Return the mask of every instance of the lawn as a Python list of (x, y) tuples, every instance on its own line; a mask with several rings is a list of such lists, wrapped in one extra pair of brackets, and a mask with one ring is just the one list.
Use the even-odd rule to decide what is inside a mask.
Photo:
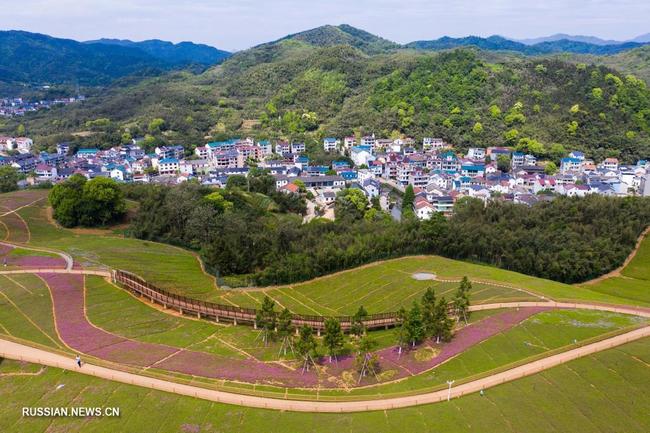
[[(576, 341), (583, 341), (643, 323), (644, 319), (637, 317), (597, 311), (577, 310), (554, 310), (535, 315), (513, 328), (488, 339), (432, 370), (405, 380), (368, 389), (359, 389), (343, 393), (347, 395), (375, 395), (383, 393), (394, 393), (411, 392), (444, 384), (447, 379), (459, 379), (480, 374), (554, 350), (569, 347)], [(143, 341), (183, 347), (238, 359), (250, 356), (260, 360), (271, 361), (278, 359), (279, 342), (272, 342), (266, 347), (258, 337), (259, 333), (247, 327), (219, 325), (163, 313), (141, 302), (126, 292), (116, 288), (98, 277), (86, 277), (87, 314), (92, 323), (110, 332)], [(393, 346), (396, 340), (393, 330), (372, 332), (371, 336), (383, 347)], [(473, 315), (472, 320), (480, 320), (500, 312), (496, 310)], [(322, 391), (321, 395), (341, 395), (341, 391)]]
[[(361, 304), (370, 312), (395, 311), (401, 306), (410, 306), (414, 300), (419, 298), (428, 286), (434, 287), (439, 296), (451, 297), (459, 284), (436, 281), (417, 281), (411, 277), (415, 272), (427, 272), (436, 274), (439, 278), (457, 280), (467, 275), (473, 281), (472, 302), (477, 304), (504, 301), (535, 300), (540, 298), (516, 289), (523, 289), (558, 300), (591, 301), (626, 305), (630, 301), (622, 295), (592, 290), (588, 287), (579, 287), (525, 275), (492, 267), (453, 260), (437, 256), (407, 257), (373, 264), (294, 285), (257, 291), (233, 290), (221, 295), (220, 302), (253, 307), (258, 306), (265, 294), (295, 312), (328, 315), (353, 314)], [(640, 299), (635, 303), (650, 307), (650, 299), (645, 300)], [(509, 287), (499, 287), (482, 283), (475, 280), (505, 285)]]
[(31, 341), (47, 346), (60, 349), (64, 347), (58, 338), (54, 324), (51, 299), (49, 291), (43, 281), (33, 274), (18, 274), (16, 275), (0, 275), (0, 334), (3, 334)]
[[(528, 433), (605, 432), (645, 433), (650, 431), (650, 399), (646, 396), (650, 383), (650, 339), (645, 339), (559, 366), (542, 373), (486, 390), (484, 397), (475, 394), (443, 403), (389, 411), (346, 414), (320, 414), (271, 411), (224, 405), (103, 380), (71, 372), (50, 368), (36, 376), (3, 376), (10, 364), (0, 362), (0, 432), (43, 432), (48, 431), (85, 432), (143, 431), (172, 432), (328, 432), (373, 433), (392, 432), (441, 431), (453, 433), (477, 432), (492, 433), (524, 432)], [(120, 407), (121, 416), (113, 418), (22, 418), (20, 409), (25, 406), (85, 406)]]
[[(202, 271), (197, 257), (191, 252), (173, 246), (119, 236), (107, 230), (93, 231), (69, 230), (56, 227), (48, 220), (46, 204), (43, 200), (18, 212), (29, 225), (31, 236), (30, 244), (67, 251), (80, 263), (90, 267), (106, 266), (130, 271), (165, 289), (200, 299), (241, 306), (257, 307), (265, 295), (271, 296), (280, 306), (285, 306), (295, 313), (331, 315), (353, 314), (361, 304), (371, 313), (393, 311), (402, 306), (410, 306), (428, 286), (435, 287), (439, 295), (451, 296), (458, 283), (419, 281), (412, 278), (414, 272), (431, 272), (443, 279), (459, 279), (466, 275), (473, 281), (472, 302), (481, 303), (536, 299), (533, 295), (517, 289), (522, 289), (557, 300), (572, 300), (622, 304), (630, 303), (629, 293), (619, 292), (604, 288), (574, 286), (529, 276), (493, 267), (432, 256), (408, 257), (376, 263), (302, 283), (261, 290), (221, 290), (215, 287), (214, 279)], [(630, 267), (631, 276), (645, 271), (643, 264), (649, 261), (650, 252), (644, 251), (639, 254), (639, 263)], [(650, 306), (650, 300), (646, 295), (633, 297), (634, 304)], [(478, 282), (502, 284), (509, 287), (499, 287)], [(1, 196), (12, 198), (15, 193)]]
[(605, 279), (593, 284), (584, 285), (584, 287), (595, 292), (627, 299), (627, 302), (632, 305), (646, 305), (650, 304), (650, 237), (646, 237), (642, 243), (636, 255), (626, 267), (622, 270), (621, 275)]
[(214, 279), (202, 271), (197, 257), (190, 252), (173, 246), (130, 238), (126, 238), (107, 232), (96, 233), (84, 231), (75, 231), (56, 227), (49, 222), (46, 215), (46, 208), (40, 203), (23, 209), (19, 213), (28, 223), (31, 233), (30, 245), (46, 247), (67, 252), (79, 263), (87, 267), (109, 267), (133, 272), (164, 289), (201, 299), (207, 299), (215, 296), (216, 289)]

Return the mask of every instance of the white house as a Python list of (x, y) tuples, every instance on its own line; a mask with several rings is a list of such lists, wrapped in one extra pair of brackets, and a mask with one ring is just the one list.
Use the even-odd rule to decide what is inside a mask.
[(329, 137), (324, 139), (323, 143), (324, 149), (327, 152), (331, 152), (336, 151), (340, 144), (340, 140), (336, 140), (338, 139), (331, 137)]
[(298, 154), (303, 153), (307, 150), (306, 149), (305, 143), (299, 143), (301, 142), (295, 143), (291, 143), (290, 150), (291, 148), (291, 153), (295, 153)]
[[(176, 174), (180, 169), (180, 163), (178, 159), (174, 158), (165, 158), (158, 160), (157, 165), (159, 174), (163, 175), (167, 175)], [(156, 159), (153, 160), (156, 161)]]
[(375, 157), (371, 153), (365, 149), (358, 146), (352, 148), (350, 156), (356, 166), (367, 165), (369, 166), (370, 162), (374, 161)]
[(438, 150), (447, 147), (447, 146), (443, 139), (439, 138), (436, 138), (427, 137), (423, 138), (423, 149), (426, 150)]
[(429, 220), (432, 216), (436, 210), (435, 210), (434, 206), (427, 201), (423, 199), (416, 202), (415, 207), (415, 213), (417, 217), (421, 220)]
[(483, 148), (469, 148), (468, 150), (467, 157), (468, 159), (477, 160), (484, 160), (486, 156), (486, 150)]

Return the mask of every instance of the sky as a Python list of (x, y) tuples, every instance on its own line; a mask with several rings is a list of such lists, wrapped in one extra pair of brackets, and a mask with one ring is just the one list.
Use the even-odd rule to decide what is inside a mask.
[(625, 40), (650, 32), (650, 1), (644, 0), (346, 0), (145, 0), (0, 0), (0, 30), (23, 30), (79, 40), (89, 40), (103, 37), (137, 40), (156, 38), (176, 42), (187, 40), (233, 51), (243, 49), (293, 33), (327, 24), (350, 24), (400, 43), (426, 39), (435, 39), (445, 35), (457, 37), (471, 35), (486, 36), (497, 34), (515, 38), (537, 37), (557, 33), (592, 35), (608, 39)]

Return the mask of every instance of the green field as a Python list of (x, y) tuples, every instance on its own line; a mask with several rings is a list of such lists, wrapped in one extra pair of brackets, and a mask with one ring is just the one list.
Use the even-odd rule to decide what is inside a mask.
[(204, 299), (213, 296), (216, 289), (213, 277), (202, 272), (198, 259), (195, 255), (185, 250), (168, 245), (117, 236), (108, 232), (100, 234), (69, 230), (56, 227), (47, 220), (46, 207), (34, 205), (18, 212), (28, 223), (31, 233), (30, 245), (46, 247), (67, 252), (79, 263), (88, 267), (108, 267), (127, 270), (135, 273), (165, 289), (183, 293), (189, 296)]
[(19, 274), (17, 275), (0, 275), (0, 333), (34, 342), (46, 346), (60, 349), (64, 347), (58, 338), (54, 324), (51, 297), (48, 289), (41, 279), (32, 274)]
[[(370, 396), (387, 393), (392, 394), (415, 391), (438, 386), (450, 378), (459, 379), (484, 373), (510, 364), (527, 360), (553, 350), (571, 347), (573, 343), (591, 339), (646, 322), (637, 317), (597, 311), (575, 310), (554, 310), (536, 315), (507, 331), (486, 340), (431, 371), (397, 382), (366, 389), (353, 390), (344, 394)], [(136, 299), (125, 291), (118, 289), (97, 277), (87, 277), (87, 314), (92, 323), (110, 332), (143, 341), (164, 344), (212, 353), (237, 359), (247, 356), (266, 361), (278, 360), (279, 342), (272, 342), (267, 347), (257, 338), (259, 333), (247, 327), (220, 325), (183, 317), (172, 316), (156, 310)], [(371, 332), (381, 347), (393, 346), (396, 340), (393, 330)], [(496, 311), (473, 314), (473, 320), (479, 320)], [(321, 391), (321, 395), (340, 395), (341, 391)]]
[(650, 238), (646, 237), (642, 243), (637, 253), (627, 266), (622, 270), (620, 276), (605, 279), (594, 284), (583, 285), (583, 287), (593, 291), (626, 299), (629, 304), (634, 305), (646, 305), (650, 303)]
[[(649, 386), (650, 339), (644, 339), (565, 364), (536, 375), (486, 390), (485, 397), (475, 394), (443, 403), (389, 411), (343, 414), (318, 414), (271, 411), (223, 405), (112, 382), (51, 368), (36, 376), (2, 376), (7, 371), (16, 372), (16, 366), (6, 362), (0, 363), (0, 432), (43, 432), (47, 431), (86, 432), (139, 432), (143, 431), (172, 432), (341, 432), (360, 433), (405, 432), (560, 433), (602, 433), (606, 432), (643, 433), (650, 431), (650, 400), (645, 397)], [(86, 406), (119, 407), (122, 414), (115, 418), (21, 418), (22, 406)]]
[[(263, 290), (221, 290), (215, 287), (214, 279), (201, 270), (198, 259), (193, 253), (169, 245), (122, 237), (108, 230), (91, 232), (80, 230), (69, 230), (56, 227), (48, 221), (46, 202), (42, 201), (17, 212), (28, 223), (31, 234), (30, 244), (66, 251), (82, 265), (96, 267), (106, 266), (130, 271), (165, 289), (200, 299), (251, 307), (258, 306), (265, 294), (296, 313), (332, 315), (353, 314), (361, 304), (371, 313), (396, 310), (401, 306), (408, 306), (429, 286), (435, 287), (440, 295), (450, 296), (458, 284), (415, 280), (411, 276), (416, 272), (431, 272), (444, 279), (459, 279), (466, 275), (475, 282), (471, 302), (478, 303), (535, 299), (533, 295), (514, 289), (520, 288), (554, 299), (624, 304), (629, 302), (630, 294), (621, 291), (574, 286), (529, 276), (492, 267), (453, 260), (435, 256), (409, 257), (373, 264), (298, 284)], [(650, 298), (634, 295), (636, 304), (650, 307)], [(509, 287), (498, 287), (480, 283), (475, 280), (505, 285)], [(634, 292), (636, 288), (632, 285), (628, 291)], [(9, 193), (3, 197), (13, 197)]]

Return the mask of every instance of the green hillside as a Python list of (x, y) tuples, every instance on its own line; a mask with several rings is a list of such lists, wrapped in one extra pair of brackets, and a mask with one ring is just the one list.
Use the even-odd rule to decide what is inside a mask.
[[(390, 51), (371, 55), (367, 46), (358, 49), (351, 45), (385, 46), (385, 41), (344, 31), (339, 27), (324, 27), (253, 48), (236, 54), (222, 64), (200, 74), (174, 73), (128, 86), (116, 87), (80, 106), (72, 106), (34, 115), (23, 120), (28, 132), (44, 147), (67, 138), (69, 133), (90, 130), (95, 134), (80, 140), (85, 145), (109, 146), (121, 143), (124, 137), (149, 134), (147, 146), (165, 142), (181, 143), (191, 147), (211, 138), (217, 139), (235, 135), (253, 135), (259, 137), (301, 139), (313, 144), (326, 135), (366, 133), (388, 136), (405, 134), (419, 139), (424, 136), (440, 136), (460, 146), (514, 145), (541, 156), (559, 157), (568, 149), (579, 149), (598, 159), (614, 155), (629, 163), (650, 155), (650, 93), (644, 81), (624, 75), (602, 66), (578, 64), (571, 60), (524, 57), (465, 48), (437, 53), (406, 50)], [(17, 122), (7, 122), (0, 132), (12, 133), (17, 126)], [(149, 123), (158, 117), (165, 121), (161, 128), (149, 128)], [(328, 46), (352, 38), (350, 44)]]

